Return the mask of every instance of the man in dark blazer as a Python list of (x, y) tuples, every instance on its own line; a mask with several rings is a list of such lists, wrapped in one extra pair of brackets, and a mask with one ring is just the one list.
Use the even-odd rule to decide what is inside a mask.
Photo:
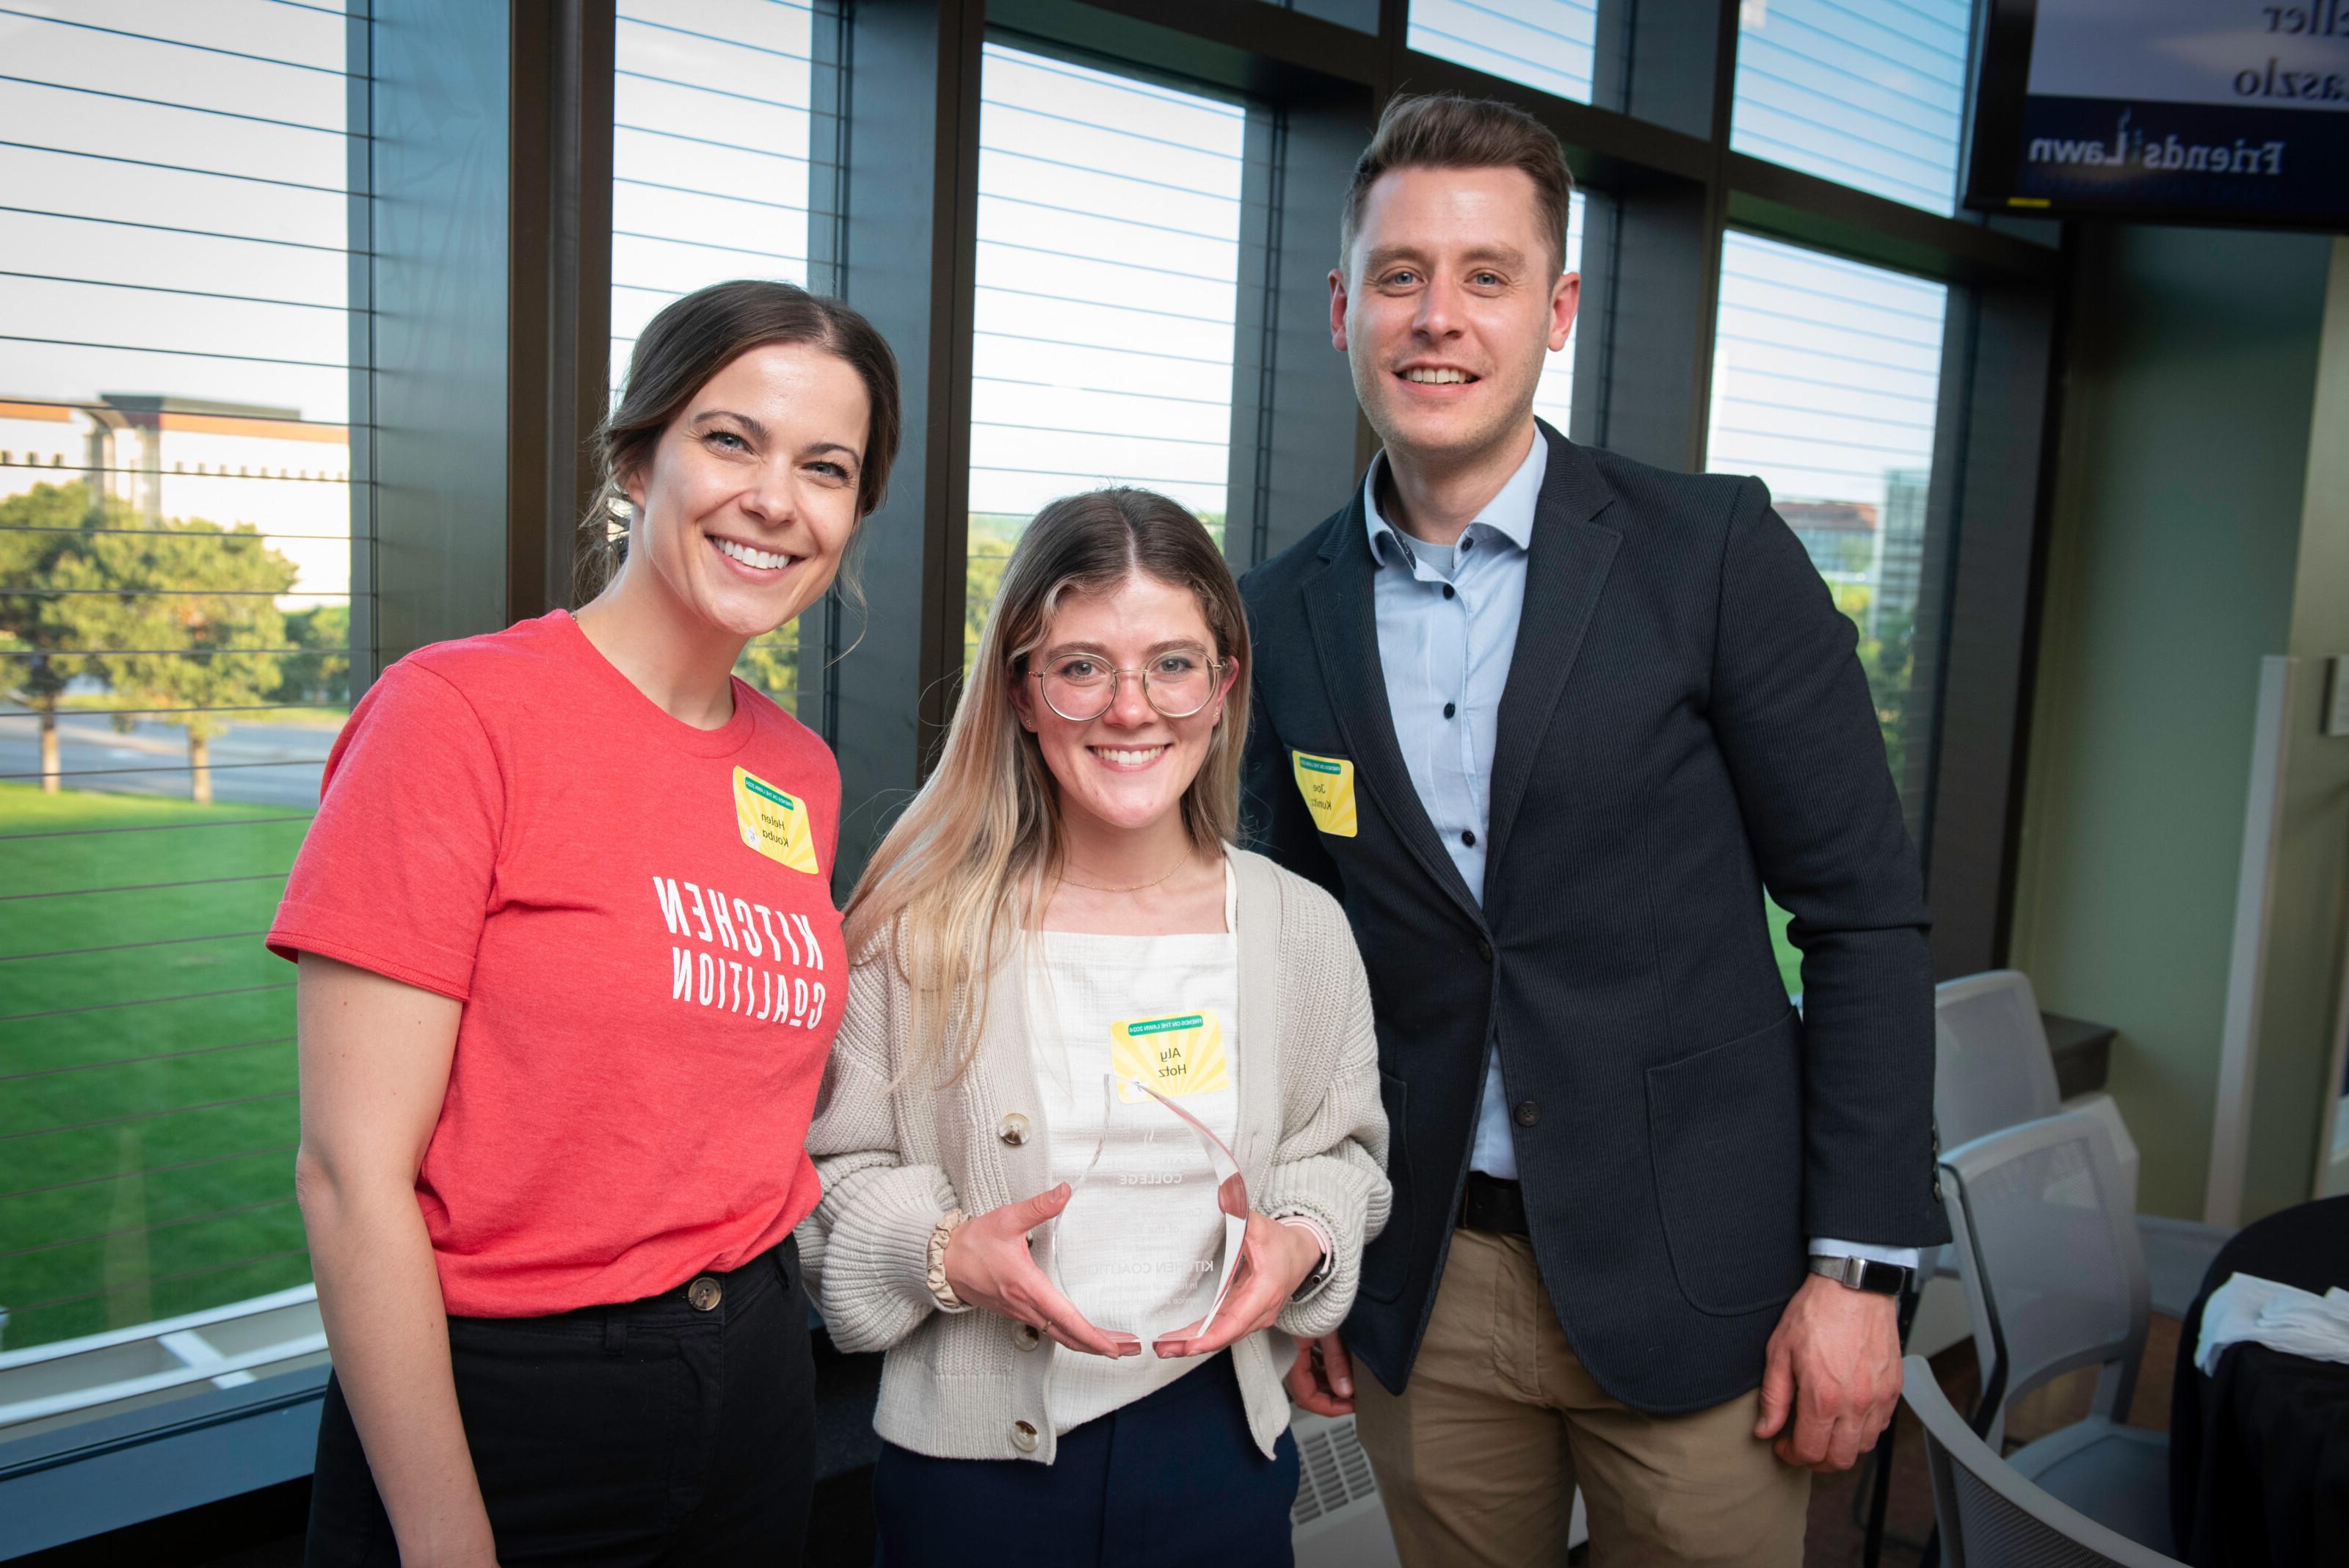
[[(1900, 1383), (1895, 1296), (1920, 1246), (1943, 1240), (1930, 1119), (1933, 1023), (1922, 892), (1850, 626), (1757, 480), (1671, 473), (1571, 443), (1532, 413), (1544, 356), (1567, 341), (1579, 285), (1562, 266), (1569, 180), (1555, 137), (1514, 108), (1448, 97), (1397, 99), (1357, 168), (1331, 288), (1331, 329), (1384, 450), (1344, 507), (1243, 584), (1253, 628), (1255, 702), (1247, 774), (1250, 830), (1261, 847), (1342, 898), (1371, 978), (1392, 1139), (1394, 1215), (1364, 1259), (1358, 1304), (1344, 1331), (1302, 1351), (1289, 1386), (1308, 1408), (1356, 1412), (1407, 1565), (1560, 1563), (1578, 1482), (1600, 1562), (1799, 1563), (1810, 1470), (1848, 1468), (1891, 1417)], [(1805, 1009), (1789, 1007), (1764, 916), (1764, 889), (1788, 910), (1804, 961)]]

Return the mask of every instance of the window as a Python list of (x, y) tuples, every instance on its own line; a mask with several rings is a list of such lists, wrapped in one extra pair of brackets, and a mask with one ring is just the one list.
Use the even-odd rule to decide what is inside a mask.
[[(366, 235), (349, 123), (348, 21), (334, 5), (90, 0), (54, 16), (0, 16), (0, 335), (7, 363), (0, 401), (0, 1430), (35, 1415), (64, 1420), (126, 1393), (223, 1385), (317, 1348), (307, 1254), (290, 1183), (296, 1125), (292, 971), (259, 944), (316, 801), (322, 763), (372, 650), (353, 638), (368, 553), (365, 475), (353, 473), (354, 348), (367, 340), (349, 281)], [(189, 1317), (181, 1333), (157, 1338), (154, 1320)]]
[(1411, 0), (1407, 47), (1580, 103), (1591, 100), (1598, 22), (1598, 0)]
[(1956, 171), (1969, 63), (1973, 0), (1741, 0), (1731, 149), (1945, 215), (1954, 210)]
[[(1564, 348), (1548, 353), (1536, 392), (1535, 411), (1563, 433), (1568, 433), (1572, 399), (1574, 358), (1582, 330), (1579, 313)], [(1578, 272), (1581, 266), (1587, 202), (1585, 193), (1578, 189), (1571, 196), (1564, 266), (1565, 271)]]
[[(1943, 286), (1732, 231), (1724, 239), (1707, 450), (1710, 471), (1759, 475), (1769, 486), (1776, 509), (1805, 545), (1844, 613), (1853, 620), (1894, 776), (1915, 823), (1931, 726), (1930, 687), (1913, 684), (1912, 646), (1923, 562), (1947, 290)], [(1781, 911), (1773, 911), (1790, 990), (1799, 986)]]
[(990, 44), (985, 50), (979, 168), (965, 668), (1019, 529), (1050, 498), (1121, 483), (1159, 490), (1195, 512), (1220, 538), (1226, 512), (1237, 290), (1245, 111), (1238, 106)]
[[(743, 277), (771, 278), (827, 290), (811, 256), (812, 162), (814, 16), (809, 5), (781, 0), (621, 0), (616, 21), (610, 386), (618, 397), (636, 336), (656, 313), (675, 299), (711, 283)], [(797, 622), (758, 639), (745, 650), (736, 673), (788, 709), (797, 705)]]

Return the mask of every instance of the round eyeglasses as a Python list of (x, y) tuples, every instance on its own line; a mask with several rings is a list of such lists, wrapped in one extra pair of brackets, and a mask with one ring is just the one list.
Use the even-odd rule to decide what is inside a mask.
[(1122, 677), (1136, 676), (1146, 701), (1161, 716), (1174, 721), (1196, 715), (1215, 699), (1217, 678), (1225, 666), (1198, 649), (1177, 649), (1161, 652), (1138, 670), (1117, 669), (1097, 656), (1079, 652), (1053, 658), (1042, 670), (1029, 672), (1038, 682), (1045, 702), (1058, 716), (1075, 723), (1100, 719), (1115, 702)]

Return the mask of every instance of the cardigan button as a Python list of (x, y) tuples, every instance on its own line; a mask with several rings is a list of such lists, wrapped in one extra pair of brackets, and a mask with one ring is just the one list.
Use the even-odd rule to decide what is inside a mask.
[(1001, 1142), (1015, 1148), (1022, 1146), (1028, 1141), (1030, 1131), (1029, 1120), (1022, 1115), (1015, 1112), (1005, 1115), (999, 1125), (999, 1137)]
[(1037, 1428), (1026, 1420), (1015, 1420), (1011, 1425), (1010, 1440), (1015, 1449), (1024, 1454), (1033, 1453), (1038, 1446), (1039, 1438)]
[(1013, 1336), (1016, 1347), (1022, 1351), (1032, 1351), (1041, 1343), (1041, 1333), (1033, 1325), (1022, 1322), (1016, 1324)]

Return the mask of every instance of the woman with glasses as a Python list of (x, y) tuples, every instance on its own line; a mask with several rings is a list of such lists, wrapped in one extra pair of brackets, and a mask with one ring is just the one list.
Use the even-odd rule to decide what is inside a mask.
[(1035, 517), (1012, 554), (935, 773), (880, 846), (848, 905), (850, 994), (810, 1138), (825, 1196), (801, 1238), (828, 1328), (842, 1349), (887, 1351), (875, 1424), (885, 1442), (873, 1485), (883, 1564), (1287, 1563), (1298, 1466), (1281, 1378), (1299, 1339), (1334, 1330), (1350, 1310), (1361, 1250), (1387, 1217), (1386, 1139), (1367, 985), (1342, 910), (1322, 889), (1235, 846), (1247, 690), (1247, 632), (1237, 586), (1206, 529), (1168, 498), (1119, 488), (1061, 499)]

